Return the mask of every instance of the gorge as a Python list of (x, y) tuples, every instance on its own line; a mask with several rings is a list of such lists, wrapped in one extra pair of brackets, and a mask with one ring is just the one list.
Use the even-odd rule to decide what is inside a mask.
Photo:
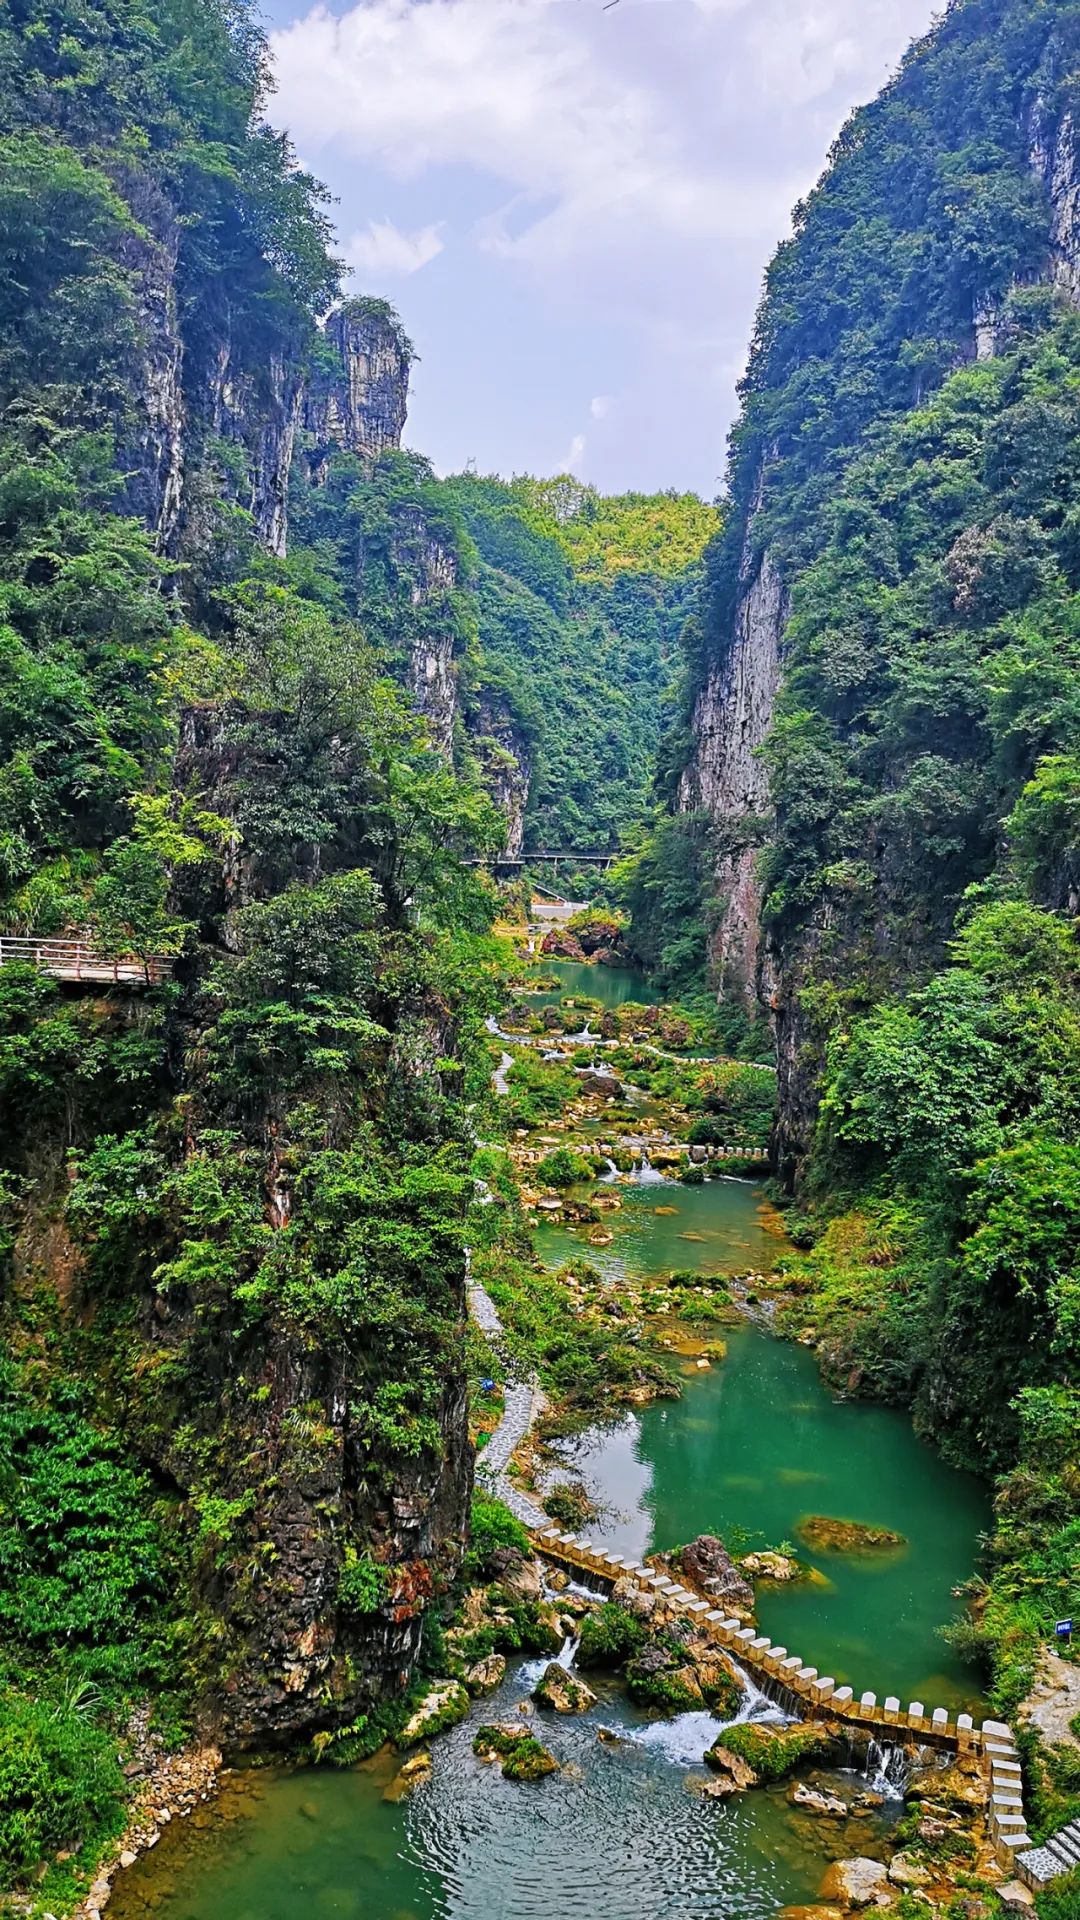
[[(1080, 1599), (1080, 854), (1078, 850), (1080, 281), (1077, 0), (954, 0), (878, 99), (849, 119), (767, 273), (722, 495), (601, 491), (574, 476), (443, 474), (404, 442), (415, 351), (396, 309), (346, 282), (325, 192), (267, 118), (271, 72), (256, 16), (234, 0), (11, 0), (0, 35), (0, 1366), (0, 1911), (27, 1919), (284, 1920), (302, 1899), (326, 1915), (719, 1914), (822, 1920), (871, 1904), (907, 1920), (1071, 1919), (1080, 1908), (1080, 1682), (1067, 1627)], [(839, 1718), (819, 1729), (693, 1624), (708, 1601), (797, 1646), (822, 1684), (926, 1703), (926, 1741), (860, 1742)], [(644, 1591), (572, 1578), (516, 1507), (643, 1565)], [(935, 1750), (934, 1707), (973, 1737)]]

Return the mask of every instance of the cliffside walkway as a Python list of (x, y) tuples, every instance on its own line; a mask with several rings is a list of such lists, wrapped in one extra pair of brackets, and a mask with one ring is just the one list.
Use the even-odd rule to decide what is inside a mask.
[[(909, 1744), (978, 1755), (984, 1772), (989, 1822), (1001, 1865), (1037, 1887), (1051, 1875), (1039, 1878), (1046, 1849), (1033, 1849), (1023, 1811), (1020, 1761), (1011, 1730), (1005, 1723), (986, 1718), (977, 1729), (970, 1714), (951, 1715), (944, 1707), (928, 1709), (917, 1700), (904, 1707), (895, 1695), (880, 1701), (875, 1693), (865, 1691), (857, 1699), (851, 1686), (840, 1686), (761, 1634), (655, 1568), (597, 1548), (578, 1537), (550, 1526), (532, 1531), (533, 1551), (571, 1572), (610, 1584), (629, 1577), (639, 1589), (662, 1595), (666, 1603), (689, 1615), (696, 1629), (713, 1639), (762, 1684), (779, 1692), (802, 1717), (832, 1719), (891, 1744)], [(1080, 1845), (1077, 1841), (1076, 1864), (1080, 1864)], [(1069, 1870), (1059, 1863), (1056, 1872)]]
[(173, 965), (172, 959), (161, 957), (138, 958), (133, 956), (108, 957), (96, 952), (85, 940), (6, 935), (0, 935), (0, 966), (14, 960), (30, 964), (51, 977), (75, 983), (121, 984), (142, 987), (158, 984), (171, 976)]

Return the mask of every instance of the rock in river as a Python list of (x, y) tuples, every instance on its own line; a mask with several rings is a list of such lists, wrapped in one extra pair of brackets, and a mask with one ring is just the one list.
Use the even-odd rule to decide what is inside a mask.
[(551, 1662), (533, 1691), (532, 1697), (538, 1704), (548, 1707), (561, 1714), (571, 1714), (585, 1712), (596, 1703), (596, 1696), (588, 1686), (557, 1662)]

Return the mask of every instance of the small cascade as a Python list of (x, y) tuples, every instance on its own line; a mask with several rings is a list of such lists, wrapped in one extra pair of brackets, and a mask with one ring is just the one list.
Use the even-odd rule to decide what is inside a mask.
[(633, 1168), (630, 1177), (633, 1184), (644, 1186), (650, 1185), (667, 1184), (665, 1176), (653, 1168), (650, 1162), (647, 1149), (643, 1147), (640, 1160)]
[(580, 1636), (568, 1635), (561, 1649), (555, 1657), (555, 1664), (569, 1671), (572, 1667), (580, 1644)]
[(610, 1184), (618, 1180), (618, 1169), (613, 1159), (604, 1155), (605, 1172), (601, 1177), (601, 1184)]
[(796, 1717), (757, 1683), (740, 1664), (732, 1661), (742, 1690), (742, 1699), (738, 1713), (723, 1726), (732, 1726), (752, 1722), (756, 1724), (785, 1725), (791, 1724)]
[(870, 1789), (888, 1799), (903, 1799), (916, 1759), (911, 1749), (902, 1745), (889, 1743), (872, 1738), (868, 1746), (864, 1774)]

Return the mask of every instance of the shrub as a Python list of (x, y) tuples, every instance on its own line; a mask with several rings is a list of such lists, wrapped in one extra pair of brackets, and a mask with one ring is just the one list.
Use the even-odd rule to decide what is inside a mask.
[(388, 1569), (373, 1559), (370, 1554), (358, 1554), (354, 1547), (346, 1547), (342, 1569), (339, 1577), (337, 1597), (339, 1609), (358, 1618), (376, 1613), (388, 1594), (391, 1582)]
[(643, 1626), (632, 1614), (615, 1602), (607, 1602), (586, 1617), (582, 1624), (577, 1660), (579, 1666), (618, 1666), (638, 1652), (645, 1642), (646, 1634)]
[(530, 1542), (525, 1528), (502, 1502), (493, 1496), (478, 1492), (473, 1495), (470, 1524), (470, 1543), (465, 1563), (467, 1577), (475, 1578), (499, 1549), (511, 1547), (527, 1554), (530, 1550)]
[(8, 1691), (0, 1704), (0, 1867), (8, 1877), (24, 1876), (43, 1858), (61, 1848), (76, 1849), (88, 1840), (106, 1837), (119, 1823), (124, 1784), (110, 1737), (72, 1705), (62, 1701), (32, 1700)]
[(592, 1163), (569, 1147), (560, 1147), (548, 1154), (540, 1163), (537, 1169), (537, 1178), (551, 1187), (563, 1188), (590, 1180), (595, 1176)]

